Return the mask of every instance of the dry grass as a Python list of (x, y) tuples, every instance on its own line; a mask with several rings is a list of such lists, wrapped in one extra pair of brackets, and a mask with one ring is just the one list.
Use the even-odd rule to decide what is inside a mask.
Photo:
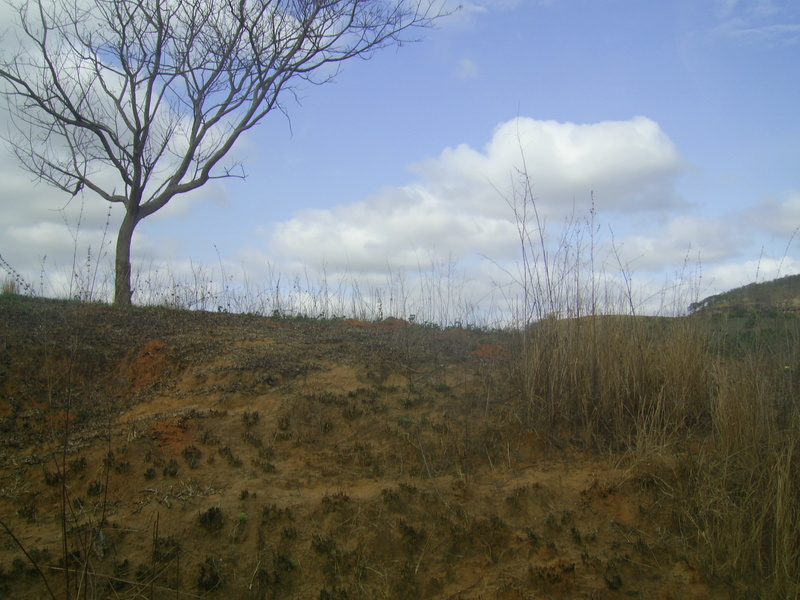
[[(708, 570), (730, 582), (747, 597), (797, 597), (800, 593), (800, 321), (795, 314), (752, 312), (738, 316), (709, 315), (675, 318), (641, 317), (631, 280), (615, 250), (600, 263), (616, 262), (620, 269), (615, 287), (609, 278), (596, 272), (594, 212), (582, 223), (574, 218), (566, 222), (555, 244), (548, 242), (548, 234), (538, 214), (529, 176), (523, 171), (508, 203), (516, 215), (522, 253), (520, 285), (524, 300), (517, 310), (521, 325), (508, 397), (519, 422), (543, 435), (623, 454), (633, 469), (656, 483), (662, 493), (684, 508), (675, 516), (680, 537), (702, 557)], [(694, 289), (683, 295), (663, 292), (660, 306), (686, 307)], [(647, 475), (655, 457), (670, 468)]]
[(785, 369), (788, 362), (754, 349), (752, 353), (743, 357), (717, 359), (712, 373), (714, 386), (711, 429), (697, 453), (686, 458), (686, 475), (680, 491), (686, 503), (687, 534), (696, 536), (697, 543), (707, 547), (710, 567), (745, 586), (762, 581), (761, 589), (772, 597), (796, 597), (800, 592), (800, 441), (800, 413), (796, 368)]
[(516, 376), (523, 391), (518, 408), (521, 420), (533, 426), (568, 432), (584, 444), (619, 449), (649, 445), (666, 446), (689, 425), (707, 422), (709, 411), (708, 364), (703, 334), (686, 321), (632, 317), (596, 317), (557, 321), (547, 320), (531, 327), (523, 337)]
[(800, 592), (800, 378), (798, 374), (800, 339), (797, 320), (789, 318), (785, 331), (747, 337), (747, 343), (718, 337), (705, 317), (673, 319), (592, 316), (579, 319), (545, 320), (527, 328), (517, 350), (511, 394), (518, 421), (544, 435), (618, 453), (623, 450), (627, 464), (645, 474), (654, 455), (671, 467), (655, 477), (662, 492), (684, 508), (676, 517), (686, 544), (702, 555), (708, 570), (735, 584), (747, 597), (796, 597)]
[[(117, 540), (120, 566), (89, 552), (91, 538), (70, 542), (98, 566), (97, 582), (119, 571), (120, 597), (171, 597), (199, 591), (213, 595), (218, 575), (236, 587), (234, 553), (247, 551), (269, 567), (262, 588), (274, 591), (294, 580), (300, 598), (311, 582), (330, 593), (347, 589), (350, 597), (433, 597), (481, 565), (490, 581), (514, 590), (537, 589), (557, 598), (590, 589), (648, 589), (644, 573), (636, 573), (626, 554), (656, 570), (691, 560), (705, 576), (716, 575), (715, 594), (730, 584), (734, 597), (795, 597), (798, 592), (798, 397), (796, 320), (787, 320), (784, 331), (722, 337), (709, 319), (590, 316), (574, 319), (547, 319), (518, 332), (444, 331), (420, 326), (279, 319), (155, 309), (125, 309), (57, 302), (46, 304), (11, 297), (4, 300), (6, 325), (19, 329), (9, 373), (26, 374), (25, 389), (6, 379), (8, 395), (45, 399), (49, 384), (58, 393), (75, 331), (83, 341), (71, 370), (77, 385), (73, 408), (82, 427), (106, 413), (99, 400), (120, 393), (119, 376), (142, 389), (120, 411), (127, 415), (124, 427), (112, 424), (116, 462), (109, 462), (106, 437), (67, 456), (54, 449), (69, 486), (96, 510), (85, 531), (97, 532), (105, 502), (89, 490), (95, 481), (114, 493), (114, 524), (138, 533)], [(60, 486), (34, 468), (30, 475), (39, 482), (38, 513), (22, 512), (20, 500), (7, 500), (18, 531), (54, 529), (46, 508)], [(22, 405), (5, 419), (9, 440), (23, 448), (30, 444), (38, 413)], [(592, 482), (596, 468), (569, 463), (576, 454), (607, 457), (621, 466), (622, 483)], [(20, 340), (30, 338), (24, 318), (48, 326), (33, 338), (49, 347), (48, 366)], [(221, 505), (223, 527), (216, 540), (202, 525), (200, 515)], [(186, 552), (178, 563), (160, 544), (177, 531)], [(142, 512), (127, 513), (141, 488), (157, 494)], [(144, 519), (155, 503), (163, 511), (160, 535)], [(229, 551), (224, 561), (207, 562), (216, 542)], [(51, 400), (54, 425), (65, 398), (56, 393)], [(438, 574), (445, 563), (465, 568), (447, 579)], [(639, 509), (622, 520), (616, 511), (629, 504)], [(186, 487), (166, 469), (175, 460)], [(194, 469), (188, 461), (189, 448), (201, 450)], [(151, 592), (143, 581), (174, 591)], [(258, 524), (261, 503), (272, 507)], [(483, 597), (504, 597), (496, 586)], [(56, 548), (44, 563), (55, 563), (60, 551)], [(564, 570), (546, 563), (558, 557)], [(579, 472), (585, 480), (565, 483)], [(63, 571), (47, 571), (58, 582)], [(134, 422), (141, 435), (129, 436)], [(294, 519), (278, 517), (291, 509)]]

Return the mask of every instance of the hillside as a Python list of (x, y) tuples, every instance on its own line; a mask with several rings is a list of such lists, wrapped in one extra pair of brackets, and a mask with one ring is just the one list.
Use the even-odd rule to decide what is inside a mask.
[(713, 313), (724, 312), (733, 314), (750, 311), (771, 311), (800, 312), (800, 274), (778, 278), (769, 282), (754, 283), (719, 294), (711, 296), (690, 305), (689, 309), (691, 313), (702, 312)]
[[(701, 539), (686, 531), (686, 509), (674, 483), (682, 468), (673, 456), (596, 448), (566, 430), (526, 426), (519, 405), (517, 338), (509, 333), (425, 328), (392, 318), (380, 323), (270, 318), (149, 308), (126, 308), (0, 295), (0, 517), (20, 543), (4, 533), (0, 554), (0, 597), (49, 598), (35, 561), (56, 597), (123, 598), (505, 598), (735, 598), (733, 582), (713, 575)], [(704, 442), (684, 447), (697, 454)]]

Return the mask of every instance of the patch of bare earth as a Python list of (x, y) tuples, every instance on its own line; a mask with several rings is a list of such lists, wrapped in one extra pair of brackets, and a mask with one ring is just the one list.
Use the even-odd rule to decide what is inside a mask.
[[(91, 598), (499, 598), (728, 598), (727, 589), (710, 584), (675, 531), (675, 507), (642, 472), (617, 469), (618, 458), (554, 443), (521, 426), (510, 407), (507, 374), (509, 350), (502, 335), (462, 331), (432, 331), (397, 320), (385, 323), (303, 321), (145, 309), (123, 310), (66, 303), (23, 300), (0, 304), (0, 323), (4, 337), (0, 363), (0, 516), (47, 578), (57, 598), (66, 597), (65, 584)], [(48, 597), (42, 579), (9, 534), (1, 533), (0, 596), (20, 599)]]

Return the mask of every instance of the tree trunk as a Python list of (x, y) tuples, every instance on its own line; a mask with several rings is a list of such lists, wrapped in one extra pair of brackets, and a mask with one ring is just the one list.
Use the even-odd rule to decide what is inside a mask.
[(116, 247), (115, 270), (115, 290), (114, 303), (118, 305), (130, 305), (132, 301), (131, 270), (131, 264), (130, 260), (132, 236), (139, 219), (137, 214), (139, 209), (134, 209), (133, 211), (127, 210), (119, 230)]

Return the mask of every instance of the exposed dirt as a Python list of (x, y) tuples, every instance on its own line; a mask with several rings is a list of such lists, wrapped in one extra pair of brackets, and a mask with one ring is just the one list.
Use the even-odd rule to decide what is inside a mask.
[[(729, 598), (728, 590), (698, 569), (675, 524), (676, 507), (651, 483), (671, 467), (656, 461), (627, 470), (622, 456), (600, 455), (524, 428), (514, 409), (511, 341), (504, 335), (462, 330), (434, 331), (394, 319), (383, 323), (296, 320), (150, 309), (127, 309), (0, 296), (0, 517), (43, 571), (56, 597), (67, 597), (62, 522), (67, 530), (69, 586), (87, 586), (89, 598), (489, 598)], [(48, 598), (45, 584), (9, 534), (0, 532), (0, 598)]]

